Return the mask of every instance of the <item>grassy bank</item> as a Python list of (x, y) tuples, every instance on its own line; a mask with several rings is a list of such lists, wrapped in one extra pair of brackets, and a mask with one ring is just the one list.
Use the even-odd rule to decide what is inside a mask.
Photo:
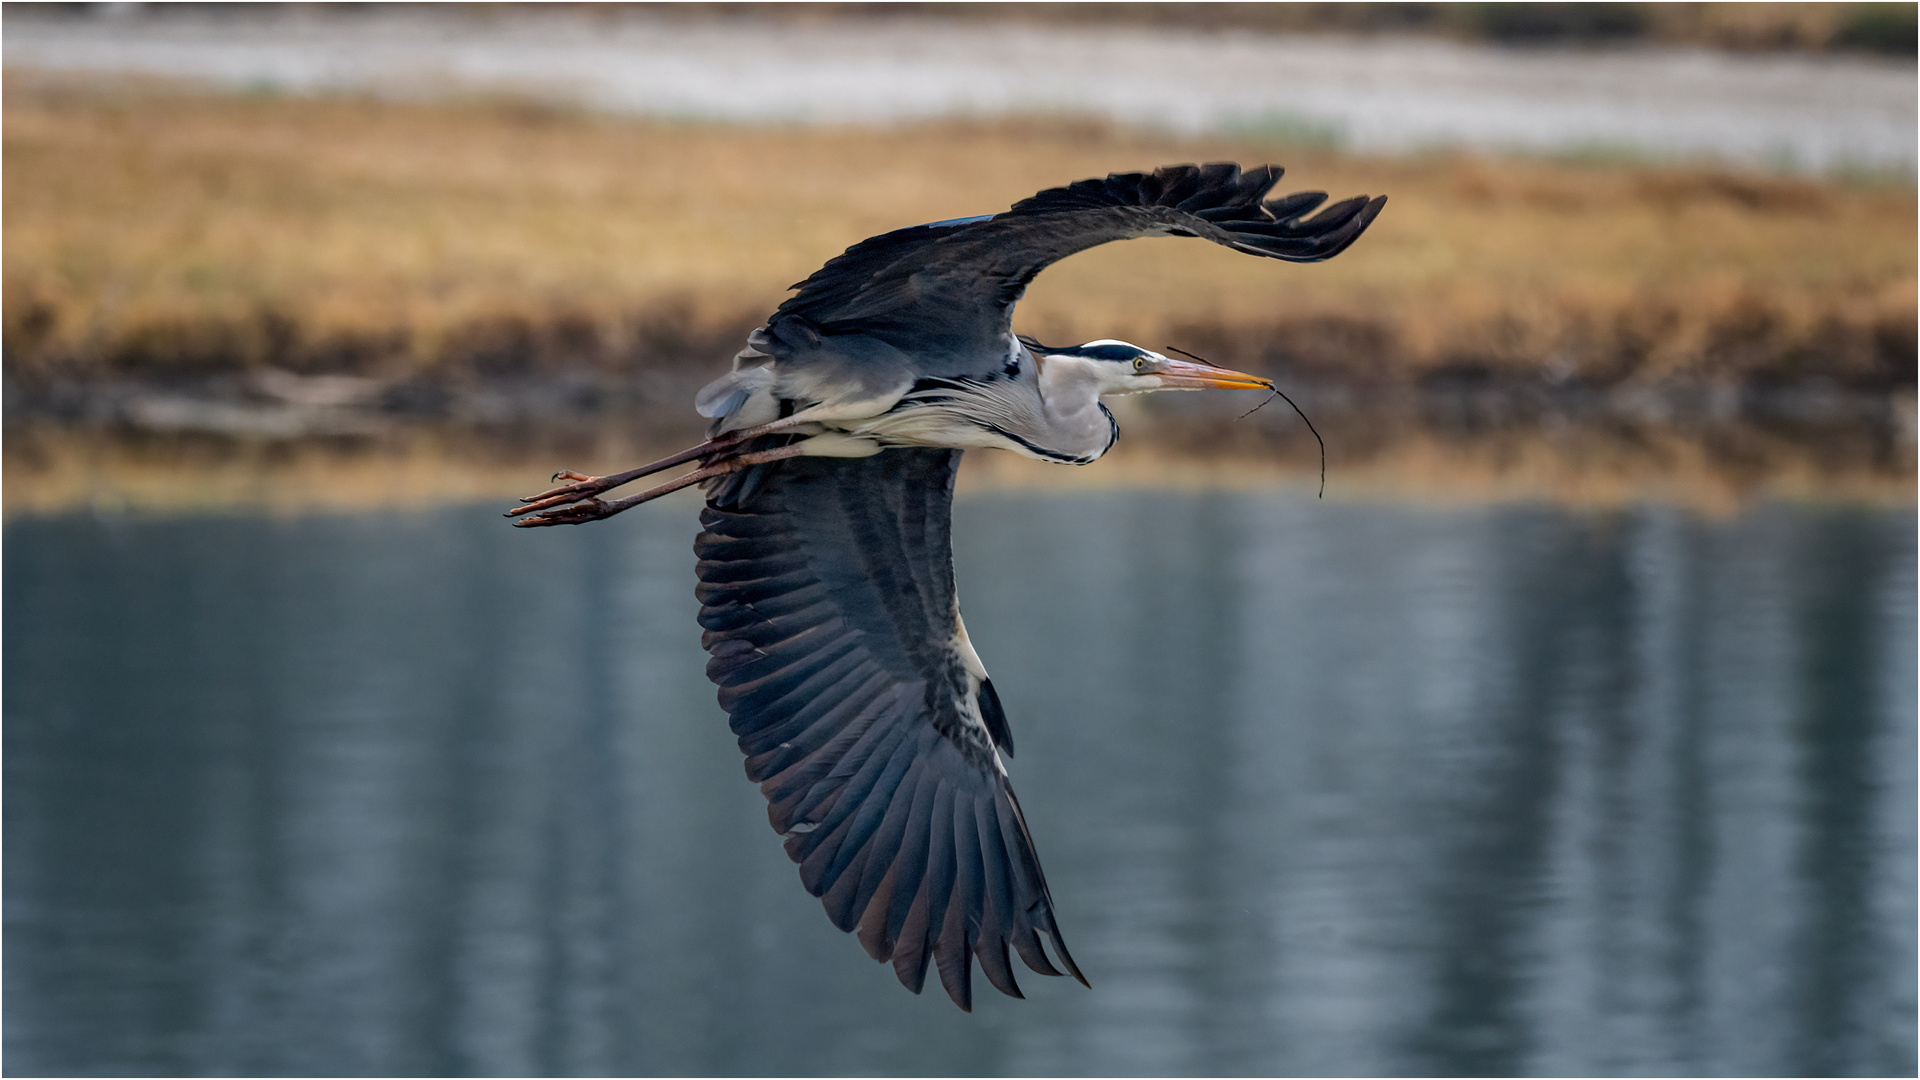
[(1189, 160), (1279, 161), (1290, 168), (1282, 188), (1390, 194), (1391, 206), (1361, 243), (1329, 264), (1300, 267), (1258, 262), (1194, 241), (1152, 240), (1100, 248), (1047, 272), (1021, 307), (1021, 328), (1051, 341), (1114, 335), (1209, 350), (1248, 366), (1342, 383), (1512, 379), (1605, 386), (1678, 380), (1778, 384), (1812, 380), (1867, 389), (1912, 385), (1915, 348), (1915, 201), (1912, 186), (1833, 183), (1635, 164), (1451, 157), (1380, 161), (1258, 139), (1184, 139), (1068, 122), (937, 124), (891, 131), (766, 129), (640, 121), (493, 101), (443, 105), (224, 96), (131, 82), (102, 86), (14, 72), (5, 86), (4, 336), (11, 385), (265, 369), (452, 380), (565, 368), (717, 367), (793, 283), (853, 240), (903, 224), (998, 209), (1040, 188), (1113, 170)]
[[(7, 514), (99, 513), (407, 511), (455, 502), (511, 503), (543, 487), (553, 469), (614, 472), (687, 445), (687, 433), (665, 430), (648, 414), (604, 411), (569, 422), (508, 429), (432, 419), (371, 425), (354, 434), (292, 439), (93, 428), (31, 419), (10, 421), (0, 462)], [(1332, 502), (1381, 499), (1453, 503), (1527, 500), (1607, 510), (1654, 500), (1711, 514), (1731, 512), (1765, 499), (1912, 505), (1914, 492), (1911, 401), (1898, 406), (1907, 438), (1890, 435), (1884, 422), (1812, 433), (1791, 423), (1703, 422), (1514, 423), (1473, 429), (1405, 413), (1321, 413), (1317, 420), (1329, 449), (1326, 498)], [(1204, 425), (1183, 425), (1131, 408), (1123, 418), (1123, 440), (1106, 459), (1084, 468), (1037, 463), (1006, 453), (969, 453), (961, 475), (962, 488), (1152, 486), (1183, 488), (1285, 486), (1309, 495), (1319, 483), (1317, 446), (1294, 419), (1265, 413), (1235, 424), (1230, 412)]]

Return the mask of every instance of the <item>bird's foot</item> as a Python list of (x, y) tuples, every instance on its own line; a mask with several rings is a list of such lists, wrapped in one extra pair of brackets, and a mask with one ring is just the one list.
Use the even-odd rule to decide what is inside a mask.
[(636, 469), (631, 473), (604, 476), (591, 476), (568, 470), (563, 470), (550, 477), (553, 481), (565, 480), (569, 482), (520, 500), (523, 505), (507, 512), (510, 517), (533, 513), (584, 500), (598, 502), (595, 496), (645, 474)]
[[(547, 517), (540, 512), (571, 503), (593, 499), (600, 494), (638, 479), (689, 462), (737, 450), (752, 438), (797, 427), (797, 418), (789, 417), (753, 428), (727, 433), (680, 452), (625, 472), (603, 476), (591, 476), (568, 470), (557, 471), (551, 479), (555, 481), (566, 479), (567, 483), (521, 500), (524, 505), (507, 512), (510, 517), (532, 514)], [(527, 518), (515, 523), (521, 525), (576, 523), (568, 521)], [(648, 493), (638, 501), (644, 501), (678, 488), (670, 487)], [(623, 508), (638, 503), (622, 500), (608, 505)], [(617, 508), (599, 516), (617, 513)]]
[[(519, 519), (512, 523), (517, 527), (531, 527), (578, 524), (600, 519), (617, 513), (625, 507), (590, 497), (584, 500)], [(530, 506), (509, 512), (509, 516), (535, 508)]]
[(623, 473), (607, 477), (593, 477), (567, 471), (555, 474), (557, 478), (566, 478), (573, 482), (522, 500), (524, 505), (507, 510), (506, 516), (519, 519), (512, 523), (517, 527), (534, 527), (579, 524), (608, 517), (696, 482), (711, 474), (708, 469), (698, 469), (673, 481), (623, 499), (604, 501), (596, 496), (625, 482)]

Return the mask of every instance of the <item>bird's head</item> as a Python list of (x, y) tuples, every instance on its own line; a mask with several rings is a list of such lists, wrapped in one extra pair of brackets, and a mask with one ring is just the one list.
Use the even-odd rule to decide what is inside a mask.
[(1100, 396), (1172, 390), (1235, 389), (1273, 389), (1269, 379), (1200, 362), (1173, 358), (1123, 341), (1103, 339), (1076, 346), (1057, 347), (1026, 341), (1040, 365), (1045, 382), (1091, 384)]

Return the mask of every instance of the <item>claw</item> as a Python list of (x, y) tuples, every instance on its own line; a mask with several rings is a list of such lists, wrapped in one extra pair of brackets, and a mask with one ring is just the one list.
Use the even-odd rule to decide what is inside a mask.
[(511, 517), (534, 512), (586, 498), (590, 498), (618, 485), (609, 481), (619, 478), (588, 477), (569, 472), (560, 475), (580, 478), (576, 481), (520, 500), (525, 505), (509, 510), (506, 515)]
[(582, 523), (600, 519), (619, 512), (624, 506), (618, 507), (595, 498), (517, 520), (511, 523), (516, 527), (535, 527)]

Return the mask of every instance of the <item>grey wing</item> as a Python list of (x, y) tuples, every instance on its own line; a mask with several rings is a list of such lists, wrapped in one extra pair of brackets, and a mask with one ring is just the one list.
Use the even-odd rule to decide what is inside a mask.
[(1011, 310), (1036, 274), (1060, 258), (1115, 240), (1158, 235), (1201, 237), (1249, 254), (1303, 263), (1331, 258), (1352, 243), (1378, 215), (1386, 198), (1353, 197), (1310, 214), (1326, 201), (1325, 193), (1305, 192), (1262, 201), (1284, 170), (1271, 165), (1244, 170), (1234, 163), (1168, 166), (1149, 173), (1119, 173), (1041, 192), (998, 215), (917, 226), (877, 236), (854, 246), (809, 277), (769, 320), (771, 348), (808, 351), (823, 337), (860, 333), (922, 358), (947, 358), (961, 367), (1002, 358), (1011, 342)]
[(696, 547), (708, 670), (746, 758), (746, 770), (768, 799), (770, 822), (835, 926), (853, 932), (875, 960), (892, 962), (900, 981), (918, 994), (931, 959), (955, 1004), (970, 1010), (972, 957), (1000, 991), (1021, 997), (1009, 963), (1009, 946), (1035, 971), (1058, 976), (1039, 939), (1048, 936), (1060, 967), (1085, 982), (1059, 937), (1050, 897), (1021, 811), (998, 759), (985, 711), (999, 712), (990, 686), (969, 670), (970, 647), (961, 647), (949, 536), (952, 481), (959, 451), (900, 449), (863, 459), (800, 458), (754, 467), (712, 491)]

